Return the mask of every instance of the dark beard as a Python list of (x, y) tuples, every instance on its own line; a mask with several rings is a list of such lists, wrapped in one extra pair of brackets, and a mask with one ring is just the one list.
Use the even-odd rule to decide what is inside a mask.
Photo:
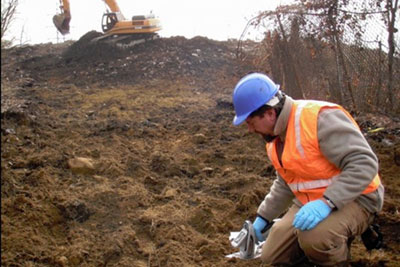
[(272, 142), (277, 136), (267, 135), (263, 135), (263, 139), (268, 143)]

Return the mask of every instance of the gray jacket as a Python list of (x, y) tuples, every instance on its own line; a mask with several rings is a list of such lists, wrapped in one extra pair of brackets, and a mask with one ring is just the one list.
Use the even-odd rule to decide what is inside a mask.
[[(324, 195), (330, 199), (339, 210), (348, 203), (354, 200), (361, 204), (367, 210), (372, 213), (380, 211), (383, 205), (384, 191), (382, 183), (377, 190), (371, 193), (364, 195), (362, 192), (374, 178), (378, 171), (378, 160), (362, 133), (342, 111), (338, 109), (327, 109), (321, 111), (318, 117), (318, 138), (320, 149), (327, 159), (341, 170), (341, 174), (326, 190)], [(284, 212), (292, 202), (299, 206), (303, 205), (296, 198), (282, 177), (278, 173), (268, 194), (259, 206), (257, 213), (268, 220), (273, 220)], [(274, 134), (279, 136), (284, 143), (287, 125), (293, 101), (293, 99), (286, 95), (286, 100), (282, 110), (277, 120), (274, 130)]]

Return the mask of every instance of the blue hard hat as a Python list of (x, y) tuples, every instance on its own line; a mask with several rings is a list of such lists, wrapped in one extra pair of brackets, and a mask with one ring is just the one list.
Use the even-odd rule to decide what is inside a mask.
[(234, 90), (233, 95), (233, 103), (236, 115), (233, 120), (233, 124), (236, 126), (240, 124), (247, 119), (250, 114), (265, 104), (273, 98), (279, 89), (279, 85), (275, 84), (269, 77), (264, 74), (258, 73), (252, 73), (243, 77), (237, 84)]

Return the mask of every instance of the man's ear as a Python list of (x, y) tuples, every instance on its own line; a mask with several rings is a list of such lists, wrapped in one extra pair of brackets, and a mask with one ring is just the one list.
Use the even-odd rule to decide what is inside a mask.
[(266, 110), (264, 114), (265, 115), (269, 117), (267, 118), (275, 119), (276, 115), (276, 112), (274, 108), (269, 108), (271, 109)]

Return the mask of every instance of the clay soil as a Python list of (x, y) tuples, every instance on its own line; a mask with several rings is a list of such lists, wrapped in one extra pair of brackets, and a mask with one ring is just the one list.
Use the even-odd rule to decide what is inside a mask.
[[(234, 115), (231, 99), (232, 88), (241, 76), (257, 69), (250, 60), (240, 61), (235, 58), (236, 42), (218, 42), (201, 37), (190, 39), (181, 37), (163, 38), (123, 50), (103, 44), (92, 44), (87, 41), (93, 33), (89, 33), (77, 42), (28, 46), (3, 50), (1, 68), (2, 98), (1, 113), (1, 266), (264, 266), (259, 259), (248, 261), (226, 258), (225, 255), (235, 252), (228, 239), (229, 231), (238, 231), (246, 219), (253, 220), (258, 205), (268, 190), (274, 178), (274, 172), (267, 160), (263, 143), (259, 137), (248, 134), (245, 127), (234, 127), (230, 124)], [(356, 118), (380, 161), (380, 171), (387, 191), (384, 208), (378, 220), (385, 238), (383, 249), (368, 252), (358, 238), (352, 245), (352, 266), (399, 266), (400, 234), (398, 207), (400, 203), (400, 126), (388, 117), (366, 114), (362, 114)]]

